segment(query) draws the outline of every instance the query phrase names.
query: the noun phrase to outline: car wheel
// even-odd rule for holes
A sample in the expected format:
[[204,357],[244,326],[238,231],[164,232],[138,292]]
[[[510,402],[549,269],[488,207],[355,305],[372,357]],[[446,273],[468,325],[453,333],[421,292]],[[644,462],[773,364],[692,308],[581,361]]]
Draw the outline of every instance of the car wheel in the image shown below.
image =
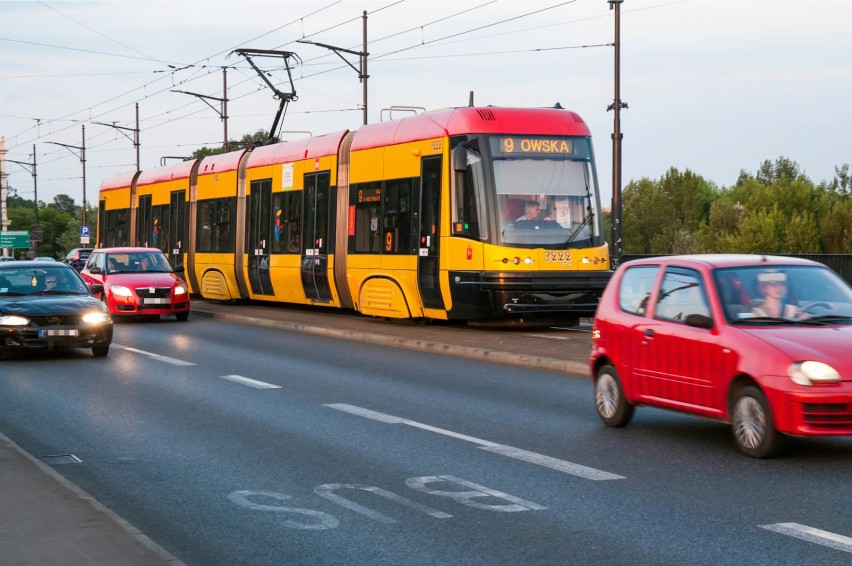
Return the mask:
[[109,350],[110,346],[108,345],[102,345],[98,346],[92,346],[93,357],[103,357],[108,355]]
[[757,388],[753,386],[747,386],[740,391],[734,401],[732,416],[732,429],[734,438],[739,450],[750,457],[757,458],[764,458],[772,456],[780,450],[782,443],[782,435],[775,429],[773,418],[764,394]]
[[623,389],[617,372],[612,365],[604,365],[597,371],[595,383],[595,405],[598,415],[604,424],[610,427],[623,427],[629,423],[633,415],[635,407],[626,401]]
[[184,322],[188,320],[189,316],[189,311],[185,311],[187,312],[176,313],[176,320],[179,321]]

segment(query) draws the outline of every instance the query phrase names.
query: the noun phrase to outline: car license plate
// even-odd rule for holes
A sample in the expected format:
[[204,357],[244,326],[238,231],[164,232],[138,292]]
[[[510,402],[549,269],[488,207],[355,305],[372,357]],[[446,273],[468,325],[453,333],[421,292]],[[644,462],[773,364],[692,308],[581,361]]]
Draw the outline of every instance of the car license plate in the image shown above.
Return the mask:
[[168,298],[146,298],[142,300],[143,304],[170,304],[170,299]]
[[40,338],[49,337],[72,336],[78,336],[78,329],[40,329],[38,333]]

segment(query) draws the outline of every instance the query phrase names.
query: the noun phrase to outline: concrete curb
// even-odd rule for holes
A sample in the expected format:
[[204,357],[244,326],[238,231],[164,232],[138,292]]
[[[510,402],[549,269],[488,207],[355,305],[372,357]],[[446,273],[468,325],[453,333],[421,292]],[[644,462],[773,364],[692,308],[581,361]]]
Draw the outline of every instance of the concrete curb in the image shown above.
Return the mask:
[[184,563],[180,561],[126,520],[99,502],[78,486],[63,476],[48,465],[26,451],[0,432],[0,441],[34,465],[42,472],[54,480],[78,498],[90,505],[96,512],[101,513],[117,525],[140,544],[165,562],[177,566],[184,566]]
[[379,345],[391,346],[411,350],[431,352],[504,364],[585,375],[589,372],[588,365],[584,363],[511,353],[493,350],[461,346],[415,339],[327,328],[298,323],[272,320],[235,314],[205,311],[201,309],[192,310],[193,315],[220,319],[243,324],[288,330],[317,335]]

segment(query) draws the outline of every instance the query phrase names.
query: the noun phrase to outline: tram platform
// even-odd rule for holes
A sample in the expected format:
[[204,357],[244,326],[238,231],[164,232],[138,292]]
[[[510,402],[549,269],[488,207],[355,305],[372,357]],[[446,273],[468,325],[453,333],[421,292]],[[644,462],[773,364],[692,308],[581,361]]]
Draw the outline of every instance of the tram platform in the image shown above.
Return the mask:
[[[0,563],[5,566],[44,565],[111,566],[119,563],[126,566],[181,565],[179,561],[123,519],[99,503],[48,465],[27,453],[0,433]],[[377,319],[348,312],[304,308],[257,302],[237,304],[198,300],[192,303],[192,315],[319,335],[547,370],[560,371],[575,378],[588,375],[587,363],[591,344],[591,324],[587,319],[577,328],[478,326]]]

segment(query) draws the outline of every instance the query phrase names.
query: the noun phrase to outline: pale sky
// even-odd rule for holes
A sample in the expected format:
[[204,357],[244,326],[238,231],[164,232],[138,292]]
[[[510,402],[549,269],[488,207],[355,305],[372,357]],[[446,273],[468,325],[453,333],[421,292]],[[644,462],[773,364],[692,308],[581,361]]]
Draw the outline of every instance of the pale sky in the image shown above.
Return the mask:
[[[242,57],[228,53],[238,48],[293,50],[303,61],[292,71],[298,99],[289,105],[283,124],[284,140],[361,127],[362,86],[355,72],[332,51],[295,42],[302,39],[361,51],[363,10],[368,14],[368,118],[371,123],[386,119],[392,105],[433,109],[467,105],[471,90],[477,105],[540,107],[558,103],[580,114],[592,129],[603,206],[611,205],[613,113],[606,110],[614,99],[614,14],[606,0],[452,0],[202,1],[0,1],[0,136],[5,137],[8,159],[30,163],[36,145],[38,199],[49,203],[60,192],[82,201],[81,151],[47,142],[82,147],[85,127],[87,201],[93,203],[103,178],[135,169],[136,155],[132,141],[136,102],[139,106],[142,170],[159,167],[163,156],[185,156],[203,145],[220,145],[224,136],[218,101],[172,92],[177,89],[222,99],[223,66],[227,65],[229,139],[271,127],[279,103]],[[764,159],[792,158],[814,182],[833,179],[835,167],[852,162],[852,32],[852,0],[625,0],[621,5],[621,99],[630,106],[621,112],[623,184],[645,177],[657,179],[670,168],[689,169],[720,186],[732,186],[742,168],[753,173]],[[7,162],[8,181],[25,199],[33,197],[33,179],[28,168]],[[284,91],[290,89],[276,59],[255,59]]]

